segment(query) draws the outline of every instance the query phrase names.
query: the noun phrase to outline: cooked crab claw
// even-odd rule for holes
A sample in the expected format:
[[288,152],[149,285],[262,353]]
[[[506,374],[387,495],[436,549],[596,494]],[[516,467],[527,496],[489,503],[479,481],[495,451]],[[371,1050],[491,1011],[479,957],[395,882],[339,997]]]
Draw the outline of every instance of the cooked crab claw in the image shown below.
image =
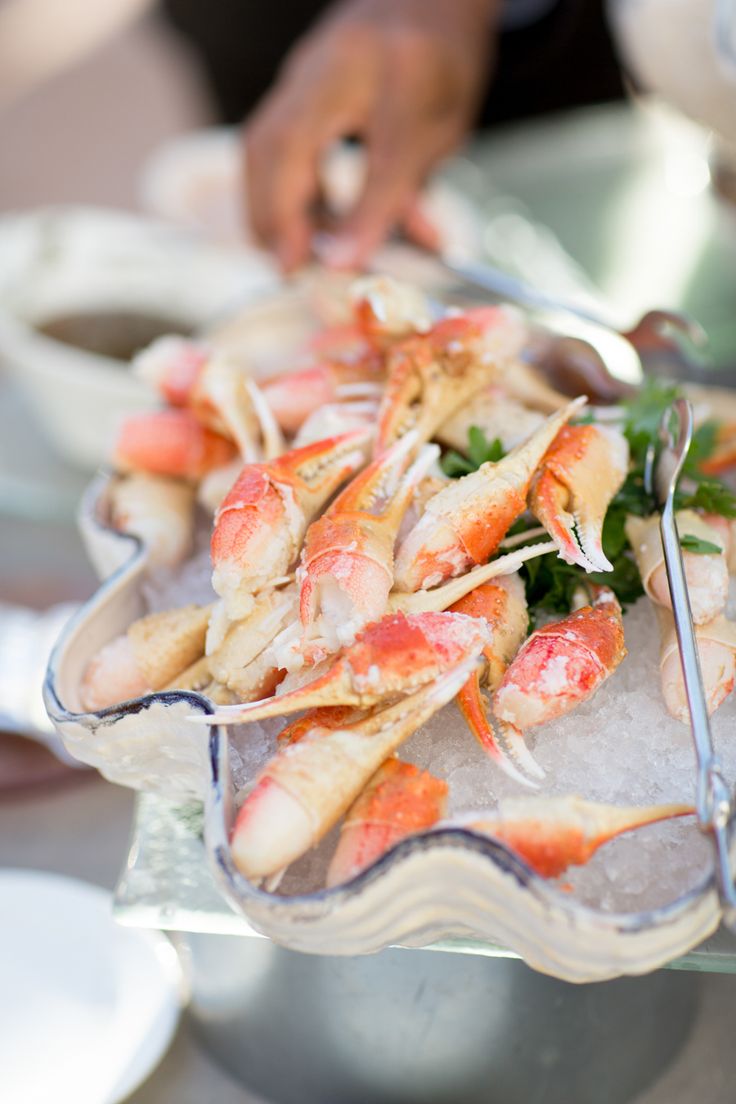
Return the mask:
[[506,748],[499,744],[487,714],[482,687],[486,687],[491,693],[496,690],[509,664],[517,652],[527,634],[528,618],[524,584],[517,573],[477,587],[451,607],[452,611],[483,619],[491,632],[491,640],[483,652],[485,663],[484,669],[474,671],[458,695],[457,703],[468,726],[482,748],[507,774],[523,784],[530,784],[526,776],[518,769]]
[[435,435],[437,440],[463,454],[467,453],[469,433],[473,427],[479,427],[488,441],[500,440],[503,448],[507,452],[525,441],[544,421],[544,415],[509,397],[501,386],[494,385],[483,389],[441,423]]
[[360,330],[371,339],[380,342],[386,339],[395,340],[413,333],[423,333],[429,330],[432,324],[432,314],[427,296],[416,286],[384,275],[370,275],[356,279],[351,285],[349,292],[354,317]]
[[228,615],[233,620],[239,620],[251,611],[254,596],[285,574],[298,555],[307,525],[341,483],[362,466],[370,437],[370,431],[359,430],[291,451],[269,463],[246,465],[217,511],[211,543],[214,589],[224,600]]
[[130,364],[133,373],[150,385],[172,406],[184,407],[189,405],[194,386],[212,351],[205,343],[176,335],[166,335],[156,339],[144,349],[137,353]]
[[580,397],[552,416],[524,443],[497,463],[487,462],[476,471],[459,479],[430,499],[421,518],[400,545],[396,557],[395,574],[397,590],[412,592],[433,587],[450,577],[462,574],[475,565],[484,563],[497,548],[512,523],[525,510],[528,491],[535,472],[551,443],[565,424],[586,401],[584,397]]
[[719,421],[716,431],[715,446],[711,454],[700,462],[699,466],[703,474],[711,476],[720,476],[736,464],[736,424],[732,421]]
[[383,377],[382,359],[373,351],[367,350],[360,355],[349,359],[327,359],[270,379],[262,383],[261,388],[266,401],[281,428],[289,434],[297,432],[307,419],[328,404],[334,404],[343,394],[346,398],[352,388],[365,397],[378,389]]
[[284,674],[275,664],[268,650],[275,637],[295,615],[297,607],[296,588],[292,585],[279,590],[271,589],[259,595],[249,616],[243,620],[232,624],[226,623],[212,640],[212,627],[219,628],[217,615],[211,619],[207,645],[209,667],[214,678],[233,693],[238,701],[249,701],[273,693]]
[[[712,715],[733,690],[736,673],[736,624],[719,615],[711,621],[694,627],[708,715]],[[690,724],[690,719],[673,615],[667,608],[656,607],[660,631],[660,672],[663,697],[669,713],[678,720]]]
[[192,547],[194,520],[194,488],[182,480],[150,475],[144,472],[139,472],[111,481],[108,500],[110,520],[115,529],[137,535],[147,546],[150,566],[176,567],[187,557]]
[[421,455],[402,479],[416,445],[416,436],[411,432],[356,476],[338,496],[322,516],[313,522],[307,531],[297,576],[300,593],[300,616],[306,641],[317,638],[329,653],[353,641],[357,632],[366,624],[381,617],[386,610],[388,595],[393,584],[394,543],[403,516],[423,475],[439,454],[437,446],[424,446]]
[[588,571],[608,571],[614,569],[601,548],[603,524],[608,505],[623,483],[628,469],[629,451],[626,437],[613,428],[590,424],[563,427],[545,455],[531,489],[529,507],[558,545],[560,557],[567,563],[579,565]]
[[[231,724],[284,715],[304,709],[329,705],[347,705],[362,709],[369,708],[397,695],[410,693],[466,659],[480,656],[489,639],[489,629],[480,621],[462,614],[442,613],[426,613],[406,616],[400,613],[388,615],[368,626],[360,633],[355,642],[344,650],[324,674],[305,685],[276,697],[221,709],[206,721]],[[204,717],[189,718],[196,723],[203,723]]]
[[203,655],[210,607],[189,606],[147,615],[133,623],[124,634],[105,644],[88,665],[83,675],[79,693],[84,711],[96,711],[117,703],[130,700],[170,685],[175,678]]
[[374,426],[378,407],[376,400],[367,399],[351,401],[327,403],[311,413],[302,424],[293,440],[293,447],[297,448],[325,438],[358,429]]
[[113,455],[113,464],[119,471],[142,471],[157,475],[181,478],[196,482],[203,478],[208,472],[229,462],[235,455],[235,448],[231,441],[203,425],[190,410],[174,408],[132,415],[124,421],[119,432]]
[[[728,594],[729,576],[723,538],[720,532],[692,510],[681,510],[676,513],[676,522],[681,542],[689,538],[716,546],[720,551],[703,553],[682,549],[682,558],[688,589],[693,620],[696,625],[709,623],[725,609]],[[659,515],[641,518],[629,514],[625,524],[625,531],[634,554],[645,591],[655,604],[671,609],[672,603],[667,577],[659,525]]]
[[562,620],[547,625],[532,633],[506,671],[494,696],[493,711],[499,725],[501,737],[508,742],[511,753],[522,754],[522,734],[525,730],[564,715],[593,695],[598,688],[615,670],[626,654],[621,609],[613,592],[608,587],[592,587],[593,603],[577,610]]
[[556,878],[571,865],[584,865],[599,847],[623,833],[657,822],[694,813],[692,805],[670,804],[642,807],[621,807],[585,801],[579,795],[549,798],[529,797],[509,799],[500,802],[498,808],[484,815],[477,811],[455,818],[452,823],[490,837],[504,844],[517,855],[535,872],[545,878]]
[[511,307],[479,307],[441,320],[425,334],[412,336],[394,346],[388,353],[386,388],[380,409],[376,450],[378,455],[409,429],[416,429],[421,441],[427,441],[442,423],[474,394],[497,377],[523,346],[526,330],[518,313]]
[[174,336],[168,336],[156,340],[133,359],[133,371],[155,387],[165,400],[175,407],[186,407],[207,427],[235,442],[244,462],[254,462],[261,458],[260,442],[262,438],[264,459],[270,459],[284,451],[283,440],[274,417],[257,387],[244,370],[227,356],[211,349],[205,343]]
[[234,826],[231,845],[233,859],[238,869],[249,879],[260,879],[276,874],[319,842],[356,798],[367,782],[388,756],[422,724],[453,697],[468,676],[474,660],[470,659],[448,671],[431,684],[383,709],[375,709],[349,725],[335,728],[314,727],[297,742],[283,747],[267,765],[241,807]]
[[431,828],[445,813],[448,790],[447,783],[409,763],[390,756],[382,765],[346,813],[337,847],[327,872],[326,885],[330,887],[346,882],[368,867],[400,840]]

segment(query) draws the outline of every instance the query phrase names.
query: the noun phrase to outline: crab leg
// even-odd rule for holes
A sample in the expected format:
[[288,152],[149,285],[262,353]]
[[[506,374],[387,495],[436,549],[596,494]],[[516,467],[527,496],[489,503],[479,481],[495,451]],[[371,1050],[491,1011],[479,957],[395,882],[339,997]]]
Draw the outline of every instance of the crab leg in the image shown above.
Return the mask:
[[151,565],[158,566],[176,567],[188,556],[192,546],[194,507],[194,491],[190,484],[182,481],[143,473],[133,473],[123,478],[114,480],[110,486],[109,504],[110,520],[115,529],[138,536],[148,547]]
[[141,471],[156,475],[175,477],[197,482],[210,471],[227,463],[235,457],[235,447],[230,441],[203,425],[192,412],[186,409],[166,409],[131,416],[124,421],[120,429],[113,456],[113,465],[120,471]]
[[371,865],[384,853],[404,838],[431,828],[444,815],[448,791],[447,783],[409,763],[390,756],[382,765],[346,813],[337,847],[327,872],[326,885],[330,887],[346,882]]
[[302,424],[293,440],[293,448],[302,447],[315,441],[353,430],[375,425],[378,406],[376,400],[350,401],[329,403],[312,412]]
[[371,275],[357,278],[351,285],[349,293],[354,319],[361,332],[370,339],[379,343],[398,339],[414,332],[424,333],[431,328],[432,318],[429,301],[423,291],[414,285],[383,275]]
[[83,709],[90,712],[164,688],[203,655],[210,607],[189,606],[148,615],[133,623],[124,634],[105,644],[88,665],[82,677],[79,694]]
[[525,509],[528,490],[535,472],[549,446],[565,424],[587,400],[581,396],[545,422],[526,443],[518,447],[497,463],[486,462],[477,471],[463,477],[430,499],[421,518],[401,544],[396,557],[395,575],[398,589],[411,592],[432,587],[450,577],[461,574],[474,565],[484,563],[495,550],[513,522]]
[[131,368],[136,375],[157,390],[169,405],[177,407],[187,407],[190,403],[192,392],[203,368],[211,355],[211,350],[205,343],[174,335],[165,335],[155,340],[132,359]]
[[244,370],[223,354],[214,352],[202,343],[175,337],[164,337],[157,340],[134,359],[133,368],[136,373],[155,387],[168,402],[175,406],[186,407],[207,427],[236,442],[243,462],[255,462],[260,458],[259,439],[262,436],[264,459],[269,460],[283,452],[284,444],[277,424],[263,396]]
[[532,511],[558,544],[560,557],[567,563],[577,564],[589,571],[608,571],[613,569],[602,549],[602,530],[607,507],[623,483],[628,469],[629,452],[626,438],[614,428],[592,425],[564,426],[545,455],[531,490],[529,504]]
[[485,815],[475,811],[451,822],[497,840],[519,856],[533,871],[545,878],[557,877],[571,865],[584,865],[599,847],[619,835],[637,828],[671,818],[694,814],[694,807],[682,804],[671,804],[643,807],[620,807],[586,801],[576,795],[550,798],[528,797],[500,801],[498,808]]
[[[696,626],[695,633],[708,715],[712,715],[733,690],[736,673],[736,624],[719,615],[710,622]],[[690,719],[673,615],[669,610],[662,607],[655,607],[660,629],[660,669],[662,692],[668,712],[679,721],[689,725]]]
[[429,685],[385,709],[375,710],[349,726],[336,728],[314,727],[297,742],[282,748],[266,767],[240,809],[234,827],[231,846],[234,863],[246,877],[253,879],[268,877],[283,869],[317,843],[351,805],[370,778],[388,756],[422,724],[451,699],[468,676],[474,660],[466,660]]
[[413,593],[397,591],[391,591],[388,602],[389,610],[410,613],[445,610],[477,587],[494,579],[514,573],[524,563],[534,558],[556,551],[556,546],[552,541],[548,541],[517,549],[434,588]]
[[[538,629],[530,636],[506,671],[494,696],[493,711],[499,723],[499,737],[509,742],[510,752],[518,754],[522,750],[524,730],[562,716],[593,695],[598,688],[614,671],[626,654],[621,609],[613,592],[608,587],[593,587],[593,603],[583,607],[561,620]],[[528,769],[528,752],[524,757]]]
[[357,632],[366,624],[381,617],[386,610],[388,596],[393,583],[394,542],[404,514],[411,501],[417,484],[439,453],[437,446],[425,446],[420,457],[401,481],[416,443],[416,436],[411,432],[355,477],[323,515],[312,523],[307,532],[297,575],[300,593],[300,614],[305,640],[320,638],[329,652],[353,641]]
[[[364,629],[353,644],[345,649],[324,674],[303,686],[277,697],[225,708],[205,720],[231,724],[284,715],[303,709],[328,705],[347,705],[362,709],[369,708],[399,694],[405,695],[438,678],[441,673],[466,659],[480,656],[491,635],[484,623],[466,615],[450,613],[428,613],[406,616],[400,613],[388,615]],[[192,716],[192,722],[202,723],[205,718]]]
[[341,483],[363,464],[363,450],[371,436],[367,431],[357,431],[289,452],[268,464],[247,465],[218,509],[211,541],[214,589],[224,600],[228,615],[233,620],[239,620],[251,610],[255,594],[271,585],[273,579],[284,575],[298,555],[307,525]]
[[233,700],[248,701],[273,693],[285,672],[274,663],[269,647],[278,633],[295,614],[297,607],[296,589],[293,585],[280,590],[268,590],[259,595],[249,616],[242,621],[229,625],[214,648],[207,647],[209,666],[213,677],[238,696]]
[[[723,539],[720,532],[692,510],[681,510],[676,513],[677,528],[681,539],[689,537],[716,545],[721,551],[710,553],[695,553],[683,548],[682,555],[693,620],[696,625],[709,623],[724,610],[728,594],[729,577]],[[659,526],[659,514],[643,519],[630,514],[625,523],[626,535],[632,547],[645,591],[655,604],[671,609],[672,605],[667,578]]]
[[716,431],[716,445],[711,455],[705,459],[700,461],[700,469],[705,475],[718,476],[732,468],[736,463],[736,423],[719,421]]
[[507,363],[522,347],[527,333],[519,315],[512,307],[479,307],[441,320],[425,334],[412,336],[394,346],[388,353],[386,388],[380,410],[376,451],[378,455],[409,429],[416,429],[421,441],[427,441],[442,423],[474,394],[497,377]]
[[284,431],[290,434],[297,432],[307,419],[326,405],[333,404],[340,398],[341,389],[347,385],[362,384],[379,384],[383,376],[381,359],[372,352],[354,361],[329,360],[274,377],[262,383],[261,388],[264,397],[279,424]]
[[[492,693],[497,689],[508,666],[518,651],[527,634],[528,617],[524,586],[519,574],[513,574],[484,585],[479,586],[451,607],[452,611],[482,618],[491,630],[491,641],[482,652],[487,663],[483,670],[475,670],[457,696],[457,703],[470,730],[482,748],[509,776],[526,785],[530,784],[526,776],[519,771],[505,748],[499,744],[488,718],[482,691],[482,683]],[[533,760],[531,774],[536,772]],[[517,752],[516,759],[525,757]]]

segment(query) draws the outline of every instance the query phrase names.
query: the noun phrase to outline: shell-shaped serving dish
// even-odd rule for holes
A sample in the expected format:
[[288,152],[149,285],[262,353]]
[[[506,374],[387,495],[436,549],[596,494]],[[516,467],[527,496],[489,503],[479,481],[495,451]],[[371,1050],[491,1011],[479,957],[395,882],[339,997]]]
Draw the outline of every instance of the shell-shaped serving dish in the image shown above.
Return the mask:
[[144,612],[142,589],[148,554],[137,538],[111,531],[104,523],[107,482],[103,476],[91,486],[81,506],[81,527],[91,558],[105,580],[97,593],[67,626],[52,655],[45,685],[46,706],[70,753],[115,782],[175,798],[201,797],[205,805],[205,844],[210,865],[225,898],[250,925],[283,946],[303,952],[348,955],[370,953],[392,945],[420,947],[448,938],[481,940],[515,951],[532,967],[567,981],[585,982],[650,971],[685,953],[713,932],[720,922],[720,907],[712,874],[678,900],[648,912],[612,914],[585,907],[538,876],[502,845],[460,829],[444,829],[405,840],[352,881],[340,887],[299,896],[276,896],[252,885],[235,869],[229,845],[234,808],[227,735],[216,726],[192,725],[187,718],[197,711],[212,713],[212,703],[201,694],[175,691],[157,693],[94,713],[79,712],[78,688],[85,666],[97,650]]

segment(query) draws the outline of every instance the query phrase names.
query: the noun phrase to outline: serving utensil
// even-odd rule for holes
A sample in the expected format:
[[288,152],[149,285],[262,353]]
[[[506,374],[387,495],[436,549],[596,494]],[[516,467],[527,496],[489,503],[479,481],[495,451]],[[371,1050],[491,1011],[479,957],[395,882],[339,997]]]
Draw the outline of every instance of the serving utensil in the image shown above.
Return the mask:
[[449,275],[466,284],[532,309],[566,313],[620,335],[634,348],[639,356],[653,350],[668,351],[680,354],[680,340],[684,337],[698,349],[707,344],[707,336],[702,326],[685,312],[659,308],[646,311],[633,327],[621,329],[617,322],[604,308],[580,303],[551,295],[485,262],[459,260],[448,254],[437,254],[437,262]]
[[658,441],[649,445],[645,471],[645,487],[661,508],[660,527],[664,556],[697,762],[696,810],[700,828],[711,836],[715,847],[717,884],[723,908],[723,920],[732,930],[736,930],[736,893],[729,855],[730,825],[734,810],[732,795],[725,780],[719,759],[714,749],[703,684],[674,508],[675,489],[691,444],[694,424],[692,405],[686,399],[678,399],[665,411],[659,428]]

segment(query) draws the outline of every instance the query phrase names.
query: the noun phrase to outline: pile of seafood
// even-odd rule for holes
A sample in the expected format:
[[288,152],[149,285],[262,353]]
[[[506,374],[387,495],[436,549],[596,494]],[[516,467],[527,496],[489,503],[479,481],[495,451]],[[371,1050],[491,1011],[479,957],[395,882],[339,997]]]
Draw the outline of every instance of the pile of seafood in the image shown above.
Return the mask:
[[[192,555],[198,519],[208,518],[214,602],[151,612],[102,649],[84,672],[79,700],[91,712],[162,689],[199,690],[215,704],[214,716],[192,716],[191,724],[246,725],[286,717],[275,753],[242,790],[231,842],[234,861],[246,878],[274,889],[287,868],[340,826],[325,880],[330,887],[348,881],[403,838],[452,823],[501,842],[543,877],[556,877],[620,833],[694,812],[689,803],[617,806],[584,799],[579,794],[534,795],[544,774],[526,736],[591,700],[627,656],[622,608],[645,593],[661,623],[661,699],[673,718],[688,720],[658,525],[641,480],[642,451],[670,394],[666,387],[625,407],[600,408],[556,391],[526,357],[531,338],[525,318],[511,306],[486,306],[440,313],[418,289],[377,276],[353,282],[344,319],[311,336],[292,370],[256,382],[247,359],[214,341],[161,338],[137,357],[133,368],[157,389],[165,406],[126,421],[115,446],[109,521],[147,541],[156,570],[175,571]],[[736,667],[736,626],[724,616],[736,550],[736,499],[714,478],[734,461],[728,429],[702,418],[701,453],[680,496],[678,523],[710,712],[732,692]],[[401,757],[402,745],[453,700],[478,746],[513,791],[490,808],[448,812],[448,783]]]

